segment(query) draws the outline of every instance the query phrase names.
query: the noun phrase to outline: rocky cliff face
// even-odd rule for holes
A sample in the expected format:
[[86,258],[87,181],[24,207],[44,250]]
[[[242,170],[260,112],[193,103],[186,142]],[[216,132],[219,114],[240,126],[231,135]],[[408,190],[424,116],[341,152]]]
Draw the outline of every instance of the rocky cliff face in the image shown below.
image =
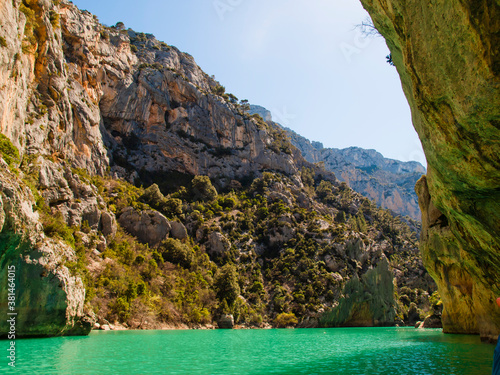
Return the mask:
[[[75,335],[88,333],[91,327],[90,321],[84,316],[85,291],[81,278],[73,276],[66,266],[67,262],[75,260],[75,251],[62,241],[53,240],[44,236],[38,213],[33,211],[34,200],[30,190],[10,171],[4,162],[0,159],[0,265],[0,298],[2,302],[0,309],[5,316],[10,312],[16,313],[15,331],[16,337],[33,336]],[[5,337],[10,328],[6,318],[0,322],[0,330]],[[9,290],[15,294],[14,305],[9,310],[7,303]],[[15,279],[15,288],[9,285],[8,271],[13,268]]]
[[401,78],[404,91],[412,110],[413,123],[421,139],[428,163],[428,176],[417,185],[424,224],[422,250],[427,266],[436,280],[444,303],[443,322],[445,332],[478,333],[485,339],[496,339],[500,331],[500,312],[494,301],[500,293],[500,223],[499,210],[500,162],[499,131],[500,111],[500,56],[499,52],[500,8],[498,1],[444,1],[430,2],[394,0],[362,0],[363,5],[371,15],[375,25],[386,40]]
[[286,129],[293,145],[299,149],[306,160],[313,163],[323,162],[326,169],[334,173],[340,181],[344,181],[354,190],[375,201],[380,207],[385,208],[404,216],[408,216],[415,220],[420,220],[420,210],[418,206],[418,199],[414,189],[415,183],[425,173],[425,169],[419,162],[403,162],[385,158],[379,153],[374,150],[370,150],[354,147],[343,149],[324,148],[320,142],[312,142],[290,130]]

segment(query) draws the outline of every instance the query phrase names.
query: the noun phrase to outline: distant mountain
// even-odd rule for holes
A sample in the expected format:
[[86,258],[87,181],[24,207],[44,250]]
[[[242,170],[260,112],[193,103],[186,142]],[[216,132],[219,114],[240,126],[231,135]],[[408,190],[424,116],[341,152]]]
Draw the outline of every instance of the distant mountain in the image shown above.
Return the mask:
[[[420,213],[417,196],[414,189],[416,182],[427,170],[418,162],[404,162],[386,158],[377,151],[353,147],[343,149],[325,148],[321,142],[312,142],[288,128],[284,128],[293,145],[299,149],[306,160],[312,163],[323,162],[326,170],[334,172],[339,180],[344,181],[354,190],[375,201],[380,207],[388,209],[400,214],[420,221]],[[253,105],[249,108],[251,114],[257,113],[266,120],[270,118],[271,113],[263,107]]]
[[357,147],[352,147],[344,149],[324,148],[320,142],[312,142],[289,129],[286,129],[292,143],[300,150],[307,161],[315,163],[324,162],[325,169],[334,172],[338,179],[347,183],[351,188],[376,202],[380,207],[389,209],[404,216],[408,216],[419,221],[421,216],[417,197],[414,188],[417,181],[427,170],[419,163],[414,161],[406,162],[385,158],[377,151],[364,149]]

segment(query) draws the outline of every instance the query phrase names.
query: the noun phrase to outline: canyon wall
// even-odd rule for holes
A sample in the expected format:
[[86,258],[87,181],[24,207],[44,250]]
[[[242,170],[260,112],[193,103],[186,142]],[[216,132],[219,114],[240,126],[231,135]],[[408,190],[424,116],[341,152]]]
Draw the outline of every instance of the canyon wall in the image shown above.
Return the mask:
[[417,185],[423,223],[421,248],[426,266],[436,281],[444,304],[443,321],[444,331],[451,333],[479,333],[484,340],[495,340],[500,332],[500,310],[494,302],[500,294],[500,120],[500,54],[498,50],[500,39],[500,2],[496,0],[443,0],[433,1],[401,0],[360,0],[370,14],[377,29],[385,37],[412,111],[413,124],[421,139],[428,163],[428,174]]

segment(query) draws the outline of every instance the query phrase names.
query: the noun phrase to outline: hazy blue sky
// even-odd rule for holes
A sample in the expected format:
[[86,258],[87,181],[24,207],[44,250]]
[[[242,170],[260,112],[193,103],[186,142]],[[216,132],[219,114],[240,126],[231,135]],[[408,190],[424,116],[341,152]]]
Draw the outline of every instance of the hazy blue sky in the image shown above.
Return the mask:
[[363,21],[368,15],[357,0],[142,0],[74,0],[76,5],[97,15],[102,23],[112,25],[119,21],[135,30],[154,34],[159,39],[192,55],[204,71],[216,77],[227,90],[238,97],[263,106],[272,111],[274,119],[312,140],[321,141],[327,147],[342,148],[352,146],[375,149],[387,157],[403,160],[425,161],[418,138],[411,124],[410,110],[402,92],[400,81],[395,68],[386,63],[385,57],[389,52],[382,37],[363,39],[355,26]]

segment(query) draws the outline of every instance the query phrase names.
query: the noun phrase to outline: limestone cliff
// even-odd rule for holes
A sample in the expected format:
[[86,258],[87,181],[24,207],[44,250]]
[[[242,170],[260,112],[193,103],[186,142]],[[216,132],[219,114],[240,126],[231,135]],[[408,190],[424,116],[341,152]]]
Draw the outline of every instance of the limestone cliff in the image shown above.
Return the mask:
[[478,333],[485,339],[496,339],[500,331],[500,312],[494,301],[500,294],[500,151],[500,54],[498,49],[500,40],[500,2],[493,0],[476,1],[468,0],[437,1],[397,0],[362,0],[363,5],[371,15],[375,25],[386,40],[402,82],[403,89],[411,107],[414,126],[422,142],[428,163],[428,176],[417,185],[423,219],[423,242],[421,248],[428,268],[436,280],[444,303],[443,324],[445,332],[466,333]]
[[[81,278],[73,276],[64,264],[75,259],[74,250],[66,244],[46,237],[43,232],[38,213],[33,211],[33,197],[29,189],[8,169],[6,164],[0,158],[0,302],[0,310],[5,317],[8,312],[16,313],[15,333],[16,337],[29,336],[38,336],[75,335],[88,333],[91,327],[90,321],[84,316],[84,307],[85,291]],[[8,271],[9,267],[14,267],[15,283],[15,304],[12,311],[7,305],[9,288]],[[2,337],[6,335],[10,327],[5,318],[0,323],[0,330]]]

